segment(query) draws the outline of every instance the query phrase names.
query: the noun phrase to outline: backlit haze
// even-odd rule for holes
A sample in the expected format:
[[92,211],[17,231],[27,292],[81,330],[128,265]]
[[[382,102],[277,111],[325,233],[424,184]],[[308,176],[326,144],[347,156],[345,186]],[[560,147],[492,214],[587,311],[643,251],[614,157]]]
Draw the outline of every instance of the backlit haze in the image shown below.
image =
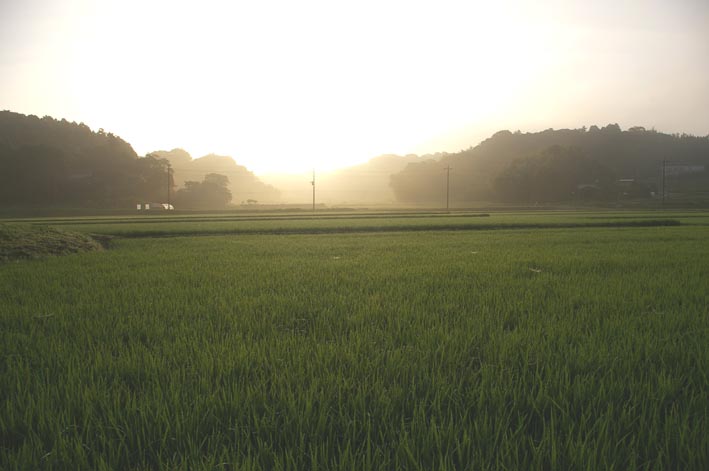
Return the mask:
[[669,132],[709,134],[709,2],[702,0],[500,1],[222,1],[192,1],[0,0],[0,109],[85,123],[95,130],[101,127],[124,138],[142,155],[153,150],[182,147],[196,157],[212,152],[229,156],[259,174],[327,170],[362,162],[382,153],[423,153],[466,149],[500,129],[531,131],[617,122],[624,128],[637,125]]

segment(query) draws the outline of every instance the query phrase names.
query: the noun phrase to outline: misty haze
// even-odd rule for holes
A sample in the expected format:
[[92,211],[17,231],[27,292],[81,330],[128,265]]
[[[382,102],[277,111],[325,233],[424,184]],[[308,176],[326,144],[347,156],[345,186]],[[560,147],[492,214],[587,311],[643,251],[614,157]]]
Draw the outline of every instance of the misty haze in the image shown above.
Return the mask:
[[506,0],[497,2],[431,1],[178,2],[163,0],[33,0],[0,3],[0,367],[0,469],[227,469],[231,470],[372,469],[709,469],[709,348],[708,276],[709,243],[709,4],[703,0],[556,1]]

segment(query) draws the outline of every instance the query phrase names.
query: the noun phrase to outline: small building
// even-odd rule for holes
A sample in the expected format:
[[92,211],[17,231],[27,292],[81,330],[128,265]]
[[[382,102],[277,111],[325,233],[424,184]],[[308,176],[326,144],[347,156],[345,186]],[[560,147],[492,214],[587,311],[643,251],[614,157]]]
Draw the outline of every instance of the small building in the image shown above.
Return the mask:
[[700,164],[682,164],[667,162],[665,166],[664,171],[665,175],[670,176],[678,176],[688,174],[700,173],[705,171],[705,166]]

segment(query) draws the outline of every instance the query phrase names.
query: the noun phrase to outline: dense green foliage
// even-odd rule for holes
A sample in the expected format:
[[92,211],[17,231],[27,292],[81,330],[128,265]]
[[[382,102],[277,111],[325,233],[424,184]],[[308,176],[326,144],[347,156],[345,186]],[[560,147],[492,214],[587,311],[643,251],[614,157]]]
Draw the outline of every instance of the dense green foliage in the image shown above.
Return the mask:
[[82,233],[70,232],[51,227],[33,225],[15,224],[0,224],[0,262],[22,259],[37,258],[50,255],[61,255],[98,250],[102,248],[101,243],[88,235]]
[[[609,125],[603,128],[548,130],[536,133],[528,133],[501,131],[476,146],[458,153],[445,155],[437,159],[410,164],[402,171],[391,176],[391,184],[399,202],[426,203],[445,201],[446,187],[446,167],[451,165],[451,196],[456,201],[520,201],[530,203],[538,201],[565,201],[581,199],[600,200],[617,199],[629,196],[649,199],[652,193],[661,191],[661,162],[665,160],[685,164],[703,165],[704,170],[697,173],[667,172],[666,179],[667,191],[692,195],[692,199],[707,203],[709,195],[709,138],[684,135],[670,135],[637,127],[622,131],[618,125]],[[627,184],[616,182],[622,180],[633,180],[632,191],[628,191]],[[578,189],[595,187],[593,192],[579,193]],[[567,150],[562,153],[554,150],[555,145]],[[552,188],[547,192],[544,187]]]
[[[85,125],[47,117],[40,118],[1,110],[0,115],[0,208],[65,208],[69,207],[114,208],[135,208],[137,203],[166,202],[169,192],[175,193],[175,171],[168,177],[168,160],[159,152],[140,158],[128,143],[113,134],[102,129],[95,133]],[[211,208],[215,209],[224,207],[225,192],[220,186],[199,180],[211,173],[222,173],[226,176],[234,175],[234,185],[239,186],[242,194],[254,194],[254,187],[268,194],[267,200],[277,199],[277,192],[259,181],[254,175],[228,157],[210,156],[194,160],[189,171],[184,171],[183,161],[177,157],[180,182],[190,181],[192,186],[188,185],[183,200],[188,202],[188,207]],[[214,206],[204,206],[208,202],[213,202]]]
[[49,117],[40,118],[2,111],[0,115],[0,207],[70,207],[74,206],[107,207],[134,207],[137,202],[163,200],[167,192],[167,161],[153,158],[139,158],[130,145],[119,137],[101,130],[94,132],[85,125],[56,120]]
[[[255,235],[118,240],[113,251],[0,265],[0,469],[706,469],[709,465],[707,381],[709,330],[705,282],[709,274],[706,213],[679,217],[696,223],[675,227],[535,229],[462,232],[317,235]],[[625,219],[621,214],[586,214],[585,219]],[[630,220],[653,219],[656,214],[632,214]]]
[[[495,182],[495,189],[502,198],[516,202],[553,202],[583,199],[591,197],[599,198],[613,196],[614,179],[611,172],[596,161],[590,160],[578,148],[566,148],[559,146],[552,146],[537,156],[516,160],[498,176]],[[592,183],[584,186],[585,181]]]

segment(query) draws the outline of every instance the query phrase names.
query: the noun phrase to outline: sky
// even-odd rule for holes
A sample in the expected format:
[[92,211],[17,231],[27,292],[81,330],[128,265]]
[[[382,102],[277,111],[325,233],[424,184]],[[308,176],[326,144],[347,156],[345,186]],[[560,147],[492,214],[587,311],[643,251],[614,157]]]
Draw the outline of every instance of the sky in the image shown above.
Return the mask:
[[117,134],[133,145],[138,154],[181,147],[197,157],[210,153],[233,156],[237,162],[260,174],[328,170],[360,163],[379,154],[453,152],[473,146],[500,129],[530,131],[619,123],[623,129],[636,125],[671,133],[709,134],[709,0],[515,0],[511,1],[285,0],[234,1],[126,0],[0,0],[0,109],[79,122]]

